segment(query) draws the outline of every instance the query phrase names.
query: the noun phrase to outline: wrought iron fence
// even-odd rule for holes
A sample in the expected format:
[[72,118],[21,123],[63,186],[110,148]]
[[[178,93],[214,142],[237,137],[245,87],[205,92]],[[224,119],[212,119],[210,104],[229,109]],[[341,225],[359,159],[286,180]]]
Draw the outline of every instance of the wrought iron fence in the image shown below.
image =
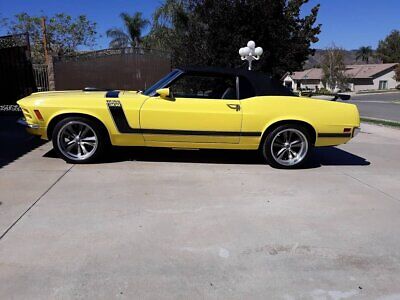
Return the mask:
[[21,33],[23,34],[18,34],[3,36],[0,37],[0,49],[6,48],[21,47],[27,47],[30,52],[29,36],[28,33]]
[[17,35],[11,35],[0,37],[0,90],[2,91],[2,95],[0,98],[0,104],[15,104],[16,101],[36,91],[36,86],[33,74],[33,70],[31,61],[29,39],[29,34],[19,34]]
[[36,85],[38,92],[45,91],[49,91],[48,69],[47,66],[48,65],[39,65],[35,64],[37,65],[33,65],[34,78],[35,78]]

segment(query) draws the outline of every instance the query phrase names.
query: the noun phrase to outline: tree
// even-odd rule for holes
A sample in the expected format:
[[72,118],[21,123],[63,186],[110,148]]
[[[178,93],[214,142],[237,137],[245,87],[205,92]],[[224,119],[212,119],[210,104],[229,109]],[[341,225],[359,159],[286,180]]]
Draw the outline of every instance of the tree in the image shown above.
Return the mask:
[[310,14],[304,16],[300,13],[302,6],[309,0],[255,0],[251,1],[235,0],[167,0],[163,6],[156,12],[150,36],[156,36],[155,40],[167,50],[172,51],[174,65],[217,65],[229,67],[244,66],[238,54],[239,48],[246,45],[247,41],[254,39],[256,43],[264,49],[264,54],[259,62],[255,63],[255,68],[279,77],[286,72],[295,71],[301,69],[308,56],[314,52],[309,45],[318,41],[317,36],[320,32],[320,25],[314,25],[318,14],[319,5],[312,8]]
[[376,53],[377,57],[379,57],[383,62],[384,63],[396,63],[400,62],[400,31],[398,30],[394,30],[383,40],[379,41],[378,47]]
[[396,66],[394,79],[398,82],[400,82],[400,63]]
[[372,50],[371,46],[363,46],[359,48],[356,53],[356,59],[357,61],[360,60],[367,63],[367,64],[369,63],[369,59],[372,55],[373,54],[373,50]]
[[345,74],[346,67],[344,63],[344,53],[343,49],[337,47],[334,45],[327,48],[324,55],[322,60],[323,78],[322,80],[324,84],[328,89],[333,90],[337,88],[344,90],[348,87],[348,82],[349,78]]
[[[96,28],[97,24],[88,20],[85,15],[80,15],[75,18],[63,13],[59,13],[49,17],[44,16],[47,24],[47,40],[49,53],[60,56],[76,52],[79,46],[83,46],[94,47],[97,35]],[[44,62],[44,47],[42,42],[43,38],[41,20],[42,16],[31,16],[26,13],[16,14],[12,20],[3,20],[7,27],[9,34],[23,33],[28,32],[30,38],[32,55],[34,63],[40,63]]]
[[176,39],[178,39],[183,32],[177,33],[180,29],[180,24],[186,24],[187,14],[184,4],[184,0],[165,0],[163,4],[155,10],[154,15],[153,13],[152,27],[149,34],[144,38],[144,43],[147,48],[153,48],[157,49],[162,50],[172,51],[173,45],[177,44],[176,43]]
[[135,12],[132,16],[127,13],[121,13],[120,17],[123,21],[124,25],[126,31],[116,28],[109,29],[106,33],[108,37],[112,39],[109,45],[112,48],[124,48],[129,46],[134,47],[139,47],[142,42],[142,32],[150,23],[148,20],[143,18],[141,12]]

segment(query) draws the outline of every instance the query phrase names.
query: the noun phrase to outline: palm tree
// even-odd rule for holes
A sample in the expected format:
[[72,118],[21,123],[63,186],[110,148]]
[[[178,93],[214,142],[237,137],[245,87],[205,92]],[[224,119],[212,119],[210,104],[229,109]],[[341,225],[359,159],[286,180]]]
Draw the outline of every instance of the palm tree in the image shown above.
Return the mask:
[[131,46],[132,47],[139,47],[142,41],[142,30],[146,28],[150,23],[148,20],[143,18],[141,12],[135,12],[132,16],[127,13],[121,13],[120,17],[123,21],[125,29],[125,31],[121,29],[115,28],[110,29],[106,31],[107,36],[112,39],[109,45],[112,48],[123,48]]
[[357,61],[361,59],[361,61],[366,62],[368,65],[369,61],[369,58],[372,56],[373,52],[372,48],[369,46],[363,46],[359,48],[356,53],[356,59]]
[[144,43],[148,45],[150,48],[166,50],[171,50],[172,45],[177,45],[177,41],[175,41],[175,37],[177,28],[175,28],[175,24],[178,19],[181,20],[186,16],[184,5],[184,0],[165,0],[155,11],[153,15],[152,26],[151,30],[145,39]]

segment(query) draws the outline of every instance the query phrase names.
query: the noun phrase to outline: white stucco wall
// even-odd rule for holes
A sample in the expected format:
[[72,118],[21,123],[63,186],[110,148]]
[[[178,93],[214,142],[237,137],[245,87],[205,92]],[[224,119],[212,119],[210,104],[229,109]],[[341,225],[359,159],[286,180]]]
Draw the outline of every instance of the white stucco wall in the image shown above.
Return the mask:
[[367,85],[363,85],[365,84],[361,85],[355,84],[354,83],[352,91],[357,92],[361,91],[372,90],[374,89],[374,85],[373,84]]
[[395,73],[394,71],[390,71],[390,72],[384,74],[372,80],[372,83],[367,85],[354,85],[354,91],[359,92],[357,91],[368,90],[378,90],[379,88],[379,82],[382,81],[387,81],[387,85],[388,89],[394,89],[398,84],[399,86],[400,82],[396,82],[395,78],[394,80]]
[[324,88],[323,84],[322,83],[322,82],[317,83],[319,84],[315,83],[311,83],[307,84],[302,83],[301,86],[302,89],[309,89],[315,91],[317,85],[318,89]]
[[[283,85],[286,86],[285,82],[286,83],[289,83],[290,81],[290,86],[293,91],[297,91],[297,84],[298,80],[293,80],[290,75],[287,75],[283,80]],[[318,82],[320,83],[310,83],[304,84],[306,83],[301,83],[301,88],[304,89],[309,88],[307,89],[315,90],[315,88],[317,85],[319,89],[323,88],[323,86],[322,82]]]
[[395,72],[393,71],[391,71],[373,80],[374,84],[374,86],[377,90],[379,87],[379,81],[385,80],[388,81],[388,89],[392,89],[396,87],[398,83],[394,78],[395,76]]
[[283,85],[286,86],[286,82],[290,82],[291,86],[290,86],[292,90],[295,90],[296,88],[295,84],[292,78],[288,75],[284,78],[283,83]]

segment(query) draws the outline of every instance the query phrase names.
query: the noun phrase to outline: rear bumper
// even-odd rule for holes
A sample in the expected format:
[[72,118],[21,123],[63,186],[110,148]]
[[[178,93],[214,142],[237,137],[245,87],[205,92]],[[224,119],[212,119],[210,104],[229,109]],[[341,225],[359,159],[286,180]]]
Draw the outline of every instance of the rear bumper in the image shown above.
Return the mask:
[[360,132],[361,128],[359,127],[355,127],[353,130],[353,132],[352,137],[353,137],[357,136]]
[[352,129],[351,130],[347,132],[343,132],[343,128],[339,128],[342,132],[320,133],[318,133],[317,138],[315,145],[315,146],[319,147],[320,146],[334,146],[347,143],[349,141],[357,135],[360,131],[360,127],[352,127]]

